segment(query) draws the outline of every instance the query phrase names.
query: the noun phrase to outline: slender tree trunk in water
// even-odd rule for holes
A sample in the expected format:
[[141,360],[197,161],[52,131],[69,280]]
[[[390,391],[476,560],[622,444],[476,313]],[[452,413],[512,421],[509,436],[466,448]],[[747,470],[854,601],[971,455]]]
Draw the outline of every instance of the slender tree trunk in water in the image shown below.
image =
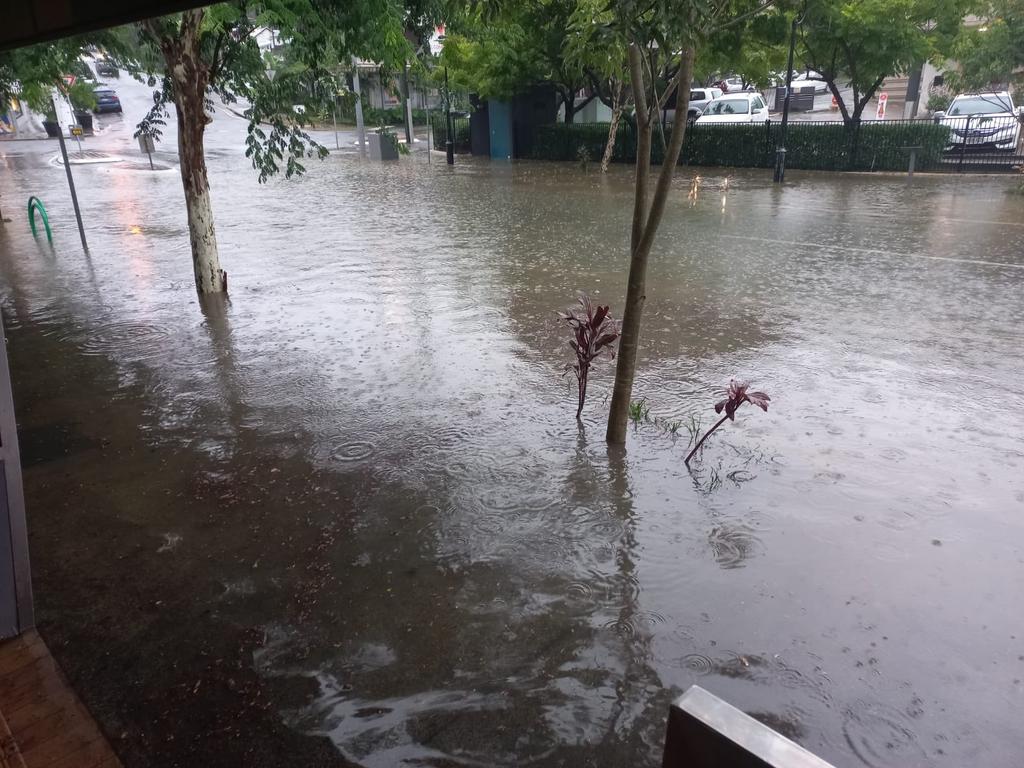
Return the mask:
[[577,420],[580,420],[585,401],[589,368],[589,366],[582,369],[580,375],[580,379],[578,383],[578,409],[576,413]]
[[168,75],[172,80],[177,121],[180,170],[185,198],[196,288],[200,294],[222,293],[227,291],[227,276],[220,266],[204,149],[205,126],[211,121],[204,109],[210,77],[210,65],[202,59],[200,47],[200,30],[205,10],[200,9],[183,12],[178,36],[174,39],[163,38],[161,45]]
[[[649,208],[647,202],[650,167],[652,120],[657,115],[658,105],[653,103],[648,109],[641,51],[634,43],[629,46],[630,75],[637,117],[637,167],[635,179],[635,195],[631,239],[631,256],[612,400],[610,408],[606,439],[609,444],[624,444],[627,434],[629,405],[631,400],[645,292],[647,260],[664,211],[685,134],[687,120],[674,120],[671,136]],[[668,89],[677,88],[676,115],[685,115],[688,109],[695,51],[691,48],[683,53],[680,66]]]
[[613,88],[612,99],[612,114],[608,137],[604,153],[601,164],[602,173],[607,173],[609,165],[613,155],[622,109],[622,101],[621,97],[623,88],[623,83],[619,83]]

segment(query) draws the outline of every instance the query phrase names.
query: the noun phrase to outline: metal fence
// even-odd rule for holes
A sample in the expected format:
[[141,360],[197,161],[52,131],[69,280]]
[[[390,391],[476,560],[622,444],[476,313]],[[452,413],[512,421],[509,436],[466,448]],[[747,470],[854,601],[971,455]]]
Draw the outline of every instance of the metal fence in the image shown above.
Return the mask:
[[[452,117],[454,150],[457,153],[469,153],[471,146],[470,119],[466,117]],[[441,151],[446,150],[447,134],[447,115],[443,112],[434,111],[429,114],[430,125],[432,133],[432,148]]]
[[[908,171],[912,161],[916,170],[946,172],[1010,172],[1024,167],[1024,153],[1020,139],[1024,129],[1016,120],[1011,124],[983,122],[982,116],[937,122],[933,120],[873,120],[850,124],[839,121],[790,121],[786,133],[787,167],[797,169],[843,171]],[[782,143],[782,124],[777,118],[761,123],[735,124],[696,124],[689,125],[679,162],[686,165],[773,168],[777,149]],[[592,158],[602,154],[609,127],[604,123],[564,125],[560,124],[541,126],[533,155],[539,159],[576,160],[584,150]],[[613,158],[619,162],[635,162],[636,144],[632,125],[626,121],[620,128]],[[660,162],[663,155],[659,131],[654,131],[653,162]]]
[[[994,125],[982,115],[937,121],[927,119],[866,121],[848,125],[837,121],[795,121],[788,125],[786,141],[788,167],[805,169],[870,171],[909,169],[912,159],[916,170],[940,172],[1013,172],[1024,167],[1023,127],[1015,119]],[[731,145],[728,134],[730,126],[693,124],[682,154],[684,163],[698,165],[717,164],[774,167],[776,149],[781,143],[781,122],[773,120],[763,124],[763,143],[757,152],[754,147],[735,147],[736,164],[720,154],[724,145]]]

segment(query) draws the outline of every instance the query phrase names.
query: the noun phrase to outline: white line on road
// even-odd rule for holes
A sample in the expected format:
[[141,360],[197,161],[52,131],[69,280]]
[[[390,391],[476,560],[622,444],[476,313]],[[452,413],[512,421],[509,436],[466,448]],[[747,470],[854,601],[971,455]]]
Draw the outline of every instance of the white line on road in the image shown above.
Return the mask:
[[736,239],[816,249],[827,248],[892,257],[896,255],[950,262],[1000,267],[1016,269],[1024,269],[1024,264],[1019,264],[940,256],[916,253],[901,253],[879,249],[867,248],[775,239],[770,238],[723,234],[722,237]]

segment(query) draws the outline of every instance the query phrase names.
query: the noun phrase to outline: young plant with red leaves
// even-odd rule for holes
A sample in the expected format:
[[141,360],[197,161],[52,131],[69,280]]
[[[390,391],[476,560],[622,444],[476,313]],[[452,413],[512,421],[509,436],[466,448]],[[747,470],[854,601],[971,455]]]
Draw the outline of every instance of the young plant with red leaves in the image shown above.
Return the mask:
[[685,463],[688,468],[691,460],[711,434],[715,432],[726,420],[733,420],[737,409],[744,403],[751,403],[766,412],[771,398],[764,392],[748,392],[749,385],[735,380],[731,380],[725,398],[714,406],[716,413],[720,413],[724,411],[725,415],[706,432],[686,458]]
[[619,323],[611,317],[608,306],[594,305],[589,297],[584,294],[578,298],[579,307],[574,307],[559,315],[572,329],[573,337],[569,343],[576,355],[577,361],[572,366],[578,381],[578,407],[575,417],[579,419],[584,406],[590,367],[593,361],[602,356],[614,358],[613,344],[620,335]]

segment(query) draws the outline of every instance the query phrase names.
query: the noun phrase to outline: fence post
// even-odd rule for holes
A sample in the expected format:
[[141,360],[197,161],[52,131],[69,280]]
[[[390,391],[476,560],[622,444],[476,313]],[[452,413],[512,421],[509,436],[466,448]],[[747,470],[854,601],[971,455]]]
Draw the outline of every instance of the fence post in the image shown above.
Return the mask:
[[961,145],[961,150],[958,165],[958,173],[962,173],[965,157],[967,145],[970,133],[970,127],[972,116],[968,114],[964,132],[963,141]]

